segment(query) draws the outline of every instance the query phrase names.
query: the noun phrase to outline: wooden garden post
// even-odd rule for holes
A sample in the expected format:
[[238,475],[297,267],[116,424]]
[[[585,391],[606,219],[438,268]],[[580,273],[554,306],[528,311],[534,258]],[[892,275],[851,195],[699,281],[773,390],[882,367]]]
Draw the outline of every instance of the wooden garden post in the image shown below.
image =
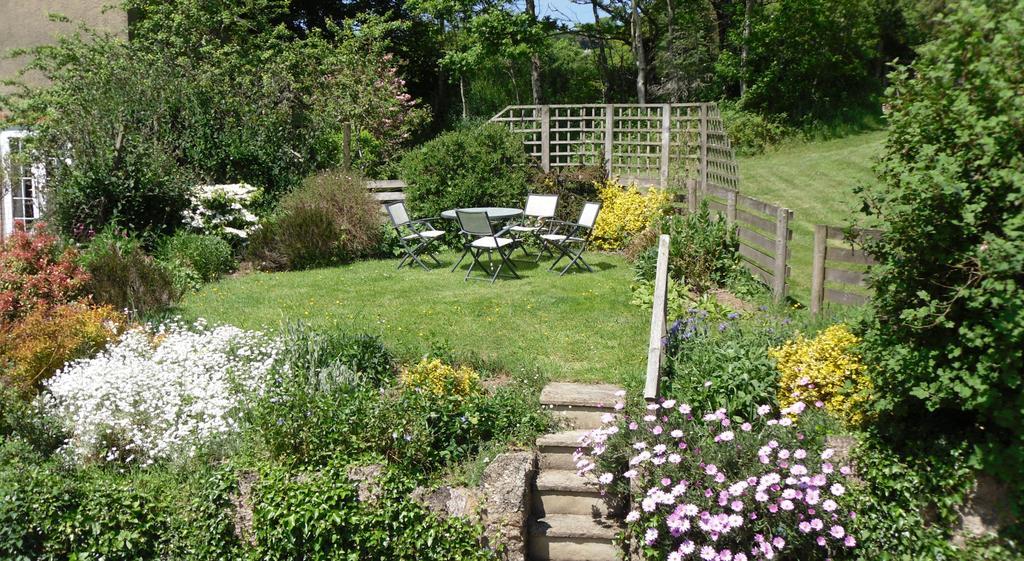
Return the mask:
[[541,164],[545,172],[550,171],[550,109],[548,105],[540,106],[541,116]]
[[775,302],[780,302],[786,297],[787,264],[789,221],[790,210],[785,208],[778,208],[776,215],[776,243],[774,263],[773,280],[773,294]]
[[827,237],[827,226],[823,225],[815,225],[814,235],[812,277],[810,309],[813,315],[821,312],[824,301],[825,264]]
[[614,127],[614,106],[609,104],[604,106],[605,115],[604,134],[604,148],[605,170],[608,177],[612,177],[613,157]]
[[699,114],[699,144],[700,154],[699,161],[700,187],[701,191],[705,191],[707,187],[708,169],[707,155],[708,133],[708,107],[706,103],[701,103]]
[[698,197],[697,180],[693,179],[686,179],[687,191],[687,207],[689,212],[693,213],[697,212],[698,206]]
[[671,141],[671,104],[663,104],[661,108],[662,112],[661,127],[661,150],[660,173],[660,186],[664,190],[668,185],[670,159]]
[[737,192],[732,190],[727,192],[726,209],[726,221],[729,226],[734,225],[736,221],[737,207]]
[[343,167],[346,171],[351,169],[351,134],[352,132],[351,123],[345,123],[343,126]]

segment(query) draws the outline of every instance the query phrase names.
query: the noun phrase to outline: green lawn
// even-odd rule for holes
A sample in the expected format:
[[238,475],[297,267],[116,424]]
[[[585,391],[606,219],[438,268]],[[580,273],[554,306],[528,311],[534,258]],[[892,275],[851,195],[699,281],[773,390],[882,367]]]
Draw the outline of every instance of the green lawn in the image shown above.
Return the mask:
[[405,359],[415,358],[441,343],[458,355],[471,356],[495,369],[528,374],[538,371],[555,380],[624,382],[639,384],[645,364],[650,314],[630,304],[631,270],[619,256],[589,253],[587,258],[596,271],[591,274],[567,274],[564,278],[546,270],[546,261],[540,266],[517,262],[523,280],[499,280],[494,284],[478,281],[463,282],[463,272],[448,272],[457,254],[442,254],[440,260],[448,266],[428,272],[418,268],[395,271],[397,260],[366,261],[335,268],[270,274],[255,273],[223,280],[185,298],[177,311],[185,319],[205,318],[210,321],[254,329],[276,329],[289,320],[304,320],[313,325],[379,335]]
[[846,225],[857,215],[860,204],[852,191],[854,187],[876,181],[872,168],[875,159],[880,155],[886,132],[879,131],[848,136],[841,139],[791,145],[767,154],[739,159],[740,191],[753,197],[791,209],[795,212],[791,285],[791,295],[805,304],[809,301],[814,224]]

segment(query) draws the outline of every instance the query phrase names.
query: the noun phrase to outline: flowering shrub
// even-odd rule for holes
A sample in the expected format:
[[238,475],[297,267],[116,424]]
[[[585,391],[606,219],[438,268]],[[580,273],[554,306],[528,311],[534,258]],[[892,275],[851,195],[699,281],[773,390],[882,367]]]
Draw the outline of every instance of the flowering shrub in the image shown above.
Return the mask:
[[852,350],[860,341],[844,324],[837,324],[827,328],[812,339],[805,338],[802,334],[780,346],[770,350],[769,354],[776,362],[776,367],[781,374],[779,382],[779,403],[783,406],[789,406],[799,401],[810,402],[823,402],[827,410],[848,423],[857,424],[863,421],[863,411],[871,385],[865,369],[859,358]]
[[648,189],[646,193],[641,193],[635,184],[625,188],[612,178],[596,185],[602,205],[601,211],[593,231],[593,239],[596,248],[607,250],[615,250],[622,249],[633,235],[638,234],[651,227],[669,201],[669,196],[666,191],[653,188]]
[[45,396],[46,407],[66,424],[71,436],[65,447],[67,454],[80,461],[95,460],[118,461],[146,465],[161,459],[182,459],[192,456],[200,445],[237,430],[237,417],[240,396],[259,391],[279,352],[279,345],[260,334],[228,326],[208,328],[200,321],[190,328],[173,323],[133,329],[125,333],[121,341],[96,357],[71,364],[44,384],[50,393]]
[[262,195],[262,191],[251,185],[241,183],[237,184],[211,185],[198,186],[193,189],[190,206],[184,213],[184,222],[193,229],[201,233],[220,237],[230,242],[236,247],[245,241],[258,225],[259,219],[254,212],[256,202]]
[[444,363],[439,359],[430,359],[424,358],[414,366],[403,368],[400,374],[400,380],[406,386],[425,390],[435,395],[452,395],[464,397],[476,393],[479,388],[479,374],[471,368],[463,365],[456,368]]
[[[731,417],[722,409],[702,415],[687,404],[668,400],[647,405],[642,418],[625,417],[618,423],[610,413],[604,418],[605,425],[585,435],[575,456],[580,475],[594,473],[604,489],[619,492],[634,488],[636,503],[626,517],[628,532],[642,543],[647,558],[677,561],[696,555],[705,561],[742,561],[780,557],[796,559],[830,558],[857,545],[845,526],[856,516],[847,506],[845,479],[851,468],[835,466],[830,459],[834,453],[806,434],[802,418],[806,406],[801,401],[781,411],[779,418],[769,414],[773,408],[761,405],[754,420]],[[621,401],[614,406],[622,410],[626,405]]]
[[46,231],[45,226],[40,224],[30,231],[19,228],[0,247],[0,324],[11,322],[37,309],[42,309],[74,301],[85,295],[84,288],[90,276],[76,264],[76,251],[72,248],[63,248],[56,237]]
[[0,379],[25,394],[30,393],[66,363],[72,360],[89,357],[99,351],[118,336],[123,331],[126,321],[125,316],[108,306],[93,307],[83,303],[61,304],[51,309],[37,309],[8,329],[0,330]]

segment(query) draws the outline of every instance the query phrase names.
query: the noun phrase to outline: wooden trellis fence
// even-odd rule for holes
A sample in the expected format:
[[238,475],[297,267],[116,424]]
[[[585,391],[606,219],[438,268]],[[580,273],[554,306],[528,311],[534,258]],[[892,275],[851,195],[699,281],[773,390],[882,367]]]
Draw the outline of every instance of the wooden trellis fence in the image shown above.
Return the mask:
[[882,234],[881,230],[871,229],[846,228],[816,224],[814,234],[811,298],[811,313],[819,313],[826,302],[856,305],[865,303],[868,298],[866,293],[867,279],[866,269],[877,262],[863,247],[867,241],[876,239]]
[[733,152],[716,103],[692,103],[688,104],[536,105],[516,105],[507,107],[492,118],[492,122],[501,123],[522,137],[527,152],[547,171],[557,168],[587,165],[601,165],[611,174],[624,180],[665,187],[672,185],[681,186],[688,179],[703,187],[738,189],[738,170]]

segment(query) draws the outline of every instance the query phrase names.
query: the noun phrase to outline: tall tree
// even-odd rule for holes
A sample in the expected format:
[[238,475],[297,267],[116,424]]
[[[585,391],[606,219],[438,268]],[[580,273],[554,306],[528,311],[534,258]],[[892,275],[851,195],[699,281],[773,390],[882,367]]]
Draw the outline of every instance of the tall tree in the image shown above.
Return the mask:
[[637,72],[636,82],[637,96],[637,102],[644,105],[647,101],[647,68],[646,57],[643,38],[641,15],[639,5],[639,0],[631,0],[631,13],[632,45],[636,62]]
[[[541,80],[541,67],[540,56],[535,48],[531,55],[531,88],[533,103],[538,105],[543,103],[542,97]],[[537,25],[536,0],[525,0],[526,12],[530,18],[531,24]]]

